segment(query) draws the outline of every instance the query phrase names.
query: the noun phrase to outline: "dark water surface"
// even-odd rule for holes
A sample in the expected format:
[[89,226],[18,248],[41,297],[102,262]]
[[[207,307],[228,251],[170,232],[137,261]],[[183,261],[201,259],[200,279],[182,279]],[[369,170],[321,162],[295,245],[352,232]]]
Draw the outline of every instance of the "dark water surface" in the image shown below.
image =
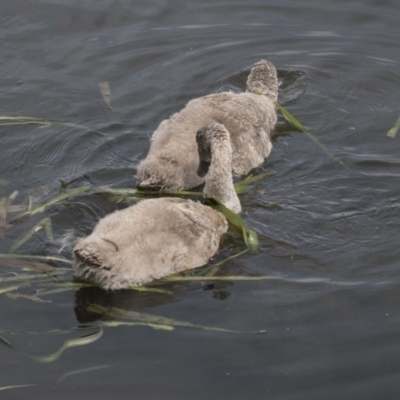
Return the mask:
[[[64,120],[103,131],[106,136],[60,125],[42,128],[30,125],[0,126],[0,194],[8,196],[18,190],[14,205],[27,204],[28,196],[44,200],[58,194],[59,178],[70,183],[69,189],[89,184],[135,188],[135,166],[148,150],[150,134],[163,119],[184,106],[188,99],[223,90],[243,91],[248,70],[257,59],[268,58],[279,68],[280,102],[313,132],[350,170],[329,159],[313,142],[280,119],[274,135],[274,151],[259,172],[274,170],[275,176],[256,184],[251,192],[242,196],[243,217],[259,235],[262,251],[248,254],[224,264],[221,275],[273,276],[279,279],[204,286],[197,281],[156,286],[171,293],[107,292],[91,288],[43,294],[38,302],[11,294],[36,295],[36,285],[0,295],[0,329],[25,331],[19,335],[1,331],[1,335],[20,350],[33,356],[55,353],[67,339],[79,338],[86,333],[43,333],[53,330],[63,330],[84,324],[99,325],[95,314],[87,313],[89,303],[143,312],[196,324],[246,332],[266,329],[264,334],[218,332],[177,327],[171,332],[140,326],[104,327],[103,336],[95,342],[68,349],[52,363],[38,363],[8,347],[0,345],[0,386],[35,384],[40,386],[1,391],[1,398],[10,399],[275,399],[398,399],[400,395],[400,326],[399,211],[400,139],[385,136],[400,114],[399,92],[400,82],[400,6],[397,0],[331,1],[288,1],[72,0],[1,0],[0,5],[0,115],[19,115]],[[45,217],[51,217],[55,240],[48,240],[41,230],[15,252],[23,254],[70,256],[72,237],[89,233],[97,218],[127,204],[116,204],[107,196],[87,194],[58,204],[0,233],[0,253],[8,253],[17,239]],[[217,261],[244,249],[244,243],[232,232],[223,242]],[[0,279],[13,276],[9,272],[25,273],[20,262],[3,261],[0,265]],[[99,82],[110,82],[113,109],[109,111],[100,94]],[[53,267],[66,268],[64,263],[52,263]],[[12,284],[1,282],[0,291]],[[63,280],[72,283],[71,273]]]

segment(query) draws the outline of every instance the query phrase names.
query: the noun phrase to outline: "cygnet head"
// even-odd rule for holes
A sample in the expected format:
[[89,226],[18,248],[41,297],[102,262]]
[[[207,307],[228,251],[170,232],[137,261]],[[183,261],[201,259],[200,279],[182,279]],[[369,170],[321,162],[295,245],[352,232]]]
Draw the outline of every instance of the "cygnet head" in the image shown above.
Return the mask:
[[232,151],[229,133],[223,124],[213,123],[200,128],[197,133],[196,138],[198,146],[199,160],[198,175],[205,178],[206,182],[203,191],[205,197],[212,198],[223,204],[237,214],[241,211],[241,205],[233,185],[232,172]]
[[137,188],[160,190],[167,188],[170,190],[181,190],[184,185],[183,178],[182,167],[180,166],[178,161],[173,158],[164,156],[149,156],[139,164],[137,178]]
[[270,98],[274,101],[277,101],[278,95],[278,85],[277,72],[275,66],[270,62],[266,60],[261,60],[256,62],[251,70],[247,80],[247,92],[264,95]]

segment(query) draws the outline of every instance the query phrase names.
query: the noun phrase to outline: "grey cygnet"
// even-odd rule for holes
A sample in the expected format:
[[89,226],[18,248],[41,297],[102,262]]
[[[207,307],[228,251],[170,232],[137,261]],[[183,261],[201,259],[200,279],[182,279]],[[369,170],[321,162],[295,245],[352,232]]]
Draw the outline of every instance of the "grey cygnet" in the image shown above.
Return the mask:
[[165,197],[161,198],[144,200],[123,210],[114,212],[102,219],[88,237],[79,239],[74,248],[73,265],[75,276],[94,283],[107,290],[122,289],[142,285],[153,280],[181,271],[205,265],[218,249],[221,236],[227,231],[228,224],[224,216],[211,208],[200,203],[185,199]]
[[224,92],[210,95],[192,100],[180,111],[161,123],[152,136],[151,145],[148,155],[138,166],[137,181],[138,187],[166,190],[180,190],[189,189],[204,183],[205,179],[197,174],[199,163],[199,158],[196,140],[196,135],[199,130],[209,129],[210,125],[217,123],[223,126],[229,136],[232,152],[232,173],[236,176],[245,175],[252,169],[262,164],[272,149],[270,135],[275,126],[277,119],[276,111],[274,103],[278,96],[278,83],[276,69],[272,63],[264,59],[254,64],[247,80],[247,88],[245,93]]

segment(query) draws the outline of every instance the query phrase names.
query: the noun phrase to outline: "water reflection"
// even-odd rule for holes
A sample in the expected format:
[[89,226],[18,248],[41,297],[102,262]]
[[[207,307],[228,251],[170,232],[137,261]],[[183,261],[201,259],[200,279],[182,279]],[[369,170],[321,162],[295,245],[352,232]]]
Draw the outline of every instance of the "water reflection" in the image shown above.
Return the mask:
[[171,292],[171,294],[149,292],[145,293],[132,290],[106,291],[97,287],[82,288],[76,291],[74,299],[74,309],[78,323],[87,324],[102,319],[102,314],[91,312],[89,306],[94,304],[108,309],[115,308],[126,311],[148,311],[154,308],[174,302],[174,296],[178,293],[177,286],[168,288]]

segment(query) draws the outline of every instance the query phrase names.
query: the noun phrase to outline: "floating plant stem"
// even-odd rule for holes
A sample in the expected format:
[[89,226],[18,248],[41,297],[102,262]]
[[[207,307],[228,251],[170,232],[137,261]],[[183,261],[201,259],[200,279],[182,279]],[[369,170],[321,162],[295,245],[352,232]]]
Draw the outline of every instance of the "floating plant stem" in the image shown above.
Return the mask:
[[12,389],[15,389],[27,387],[32,387],[37,386],[46,387],[55,390],[60,383],[70,376],[89,372],[96,371],[102,369],[109,368],[113,365],[100,365],[102,366],[97,366],[81,369],[68,372],[64,374],[58,379],[54,385],[31,384],[26,384],[7,386],[0,387],[0,391]]
[[[186,190],[172,191],[161,191],[140,189],[118,188],[99,187],[99,188],[94,189],[98,192],[105,192],[117,195],[134,196],[143,196],[141,195],[156,196],[170,195],[179,196],[204,196],[203,192],[191,191]],[[246,193],[250,190],[249,185],[274,175],[272,171],[259,174],[255,175],[250,175],[244,179],[234,184],[235,190],[238,194]]]
[[52,242],[54,241],[54,239],[52,227],[52,223],[50,218],[46,218],[43,220],[43,225],[47,239]]
[[118,321],[102,321],[102,325],[106,327],[110,327],[129,326],[144,326],[152,328],[156,330],[161,330],[170,331],[174,330],[174,327],[170,325],[166,325],[150,323],[142,322],[119,321]]
[[7,211],[8,206],[7,197],[3,195],[1,195],[0,198],[0,227],[5,226],[7,218],[7,214],[8,210]]
[[[41,262],[36,260],[23,259],[19,258],[8,258],[5,262],[4,258],[1,263],[8,266],[8,267],[21,269],[25,271],[32,271],[40,273],[63,273],[64,268],[56,268],[46,263]],[[67,269],[70,271],[70,268]]]
[[95,189],[98,192],[104,192],[113,194],[117,195],[132,196],[140,196],[144,195],[155,196],[171,195],[194,196],[202,196],[203,194],[202,192],[186,191],[168,191],[146,190],[141,189],[119,188],[99,187]]
[[395,138],[400,127],[400,117],[399,117],[392,128],[388,131],[387,136],[392,137],[390,138]]
[[77,289],[91,287],[95,287],[97,286],[93,283],[85,282],[45,282],[41,284],[40,285],[41,288],[58,288]]
[[103,82],[99,82],[99,85],[100,91],[106,104],[107,104],[110,110],[112,110],[111,103],[111,89],[109,84],[110,83],[105,81]]
[[20,385],[6,386],[0,387],[0,391],[8,390],[13,389],[28,387],[41,386],[37,384],[22,384],[24,385]]
[[17,241],[11,248],[10,251],[13,253],[19,248],[28,240],[38,231],[43,228],[45,229],[45,233],[47,238],[52,241],[53,241],[52,225],[51,220],[50,218],[45,218],[41,220],[36,224],[27,232],[19,239]]
[[19,193],[19,190],[18,192],[17,190],[13,192],[8,198],[7,203],[9,207],[18,195]]
[[183,191],[169,191],[163,192],[163,194],[168,195],[185,196],[202,196],[204,195],[203,192],[186,191],[182,190]]
[[206,276],[213,276],[218,272],[221,265],[246,253],[251,250],[248,248],[244,250],[225,259],[220,262],[217,263],[212,266],[207,273]]
[[294,116],[281,105],[277,102],[275,102],[276,107],[281,111],[285,119],[296,129],[303,133],[324,151],[328,156],[328,157],[337,162],[346,169],[350,169],[344,162],[340,160],[331,153],[326,146],[317,139],[315,135],[314,135],[305,128]]
[[98,304],[91,304],[87,307],[87,311],[100,314],[104,317],[111,318],[134,320],[136,322],[143,324],[151,324],[160,325],[166,327],[172,327],[172,329],[176,326],[189,328],[232,333],[236,331],[221,328],[199,325],[188,322],[155,315],[149,314],[112,307],[105,307]]
[[35,331],[15,330],[17,329],[10,330],[0,329],[0,333],[4,334],[17,335],[32,335],[55,334],[60,334],[60,335],[64,334],[77,333],[77,332],[81,333],[89,330],[98,329],[98,325],[97,324],[95,325],[87,325],[75,327],[64,329],[56,329],[45,331]]
[[257,234],[253,230],[249,229],[244,221],[240,217],[240,216],[234,213],[222,204],[212,201],[212,207],[216,209],[222,213],[225,217],[231,226],[232,226],[242,233],[245,242],[249,250],[253,251],[257,251],[260,247],[258,238]]
[[280,279],[275,276],[236,276],[238,275],[230,276],[183,276],[185,277],[175,275],[160,279],[163,281],[172,282],[179,282],[202,281],[256,281],[271,280]]
[[102,315],[104,317],[106,317],[106,321],[101,323],[106,326],[130,325],[127,323],[116,321],[109,321],[110,318],[115,319],[132,320],[134,321],[133,325],[142,325],[151,327],[157,329],[172,330],[176,327],[181,327],[193,329],[214,331],[224,333],[247,333],[254,334],[265,333],[265,330],[248,332],[231,330],[223,328],[214,327],[195,324],[181,320],[177,320],[161,316],[133,311],[128,311],[123,309],[111,307],[106,307],[93,303],[88,305],[87,311]]
[[54,289],[48,289],[50,290],[44,289],[39,289],[37,290],[37,294],[42,297],[43,296],[49,295],[62,293],[64,292],[71,291],[75,290],[75,288],[65,287],[58,287]]
[[64,275],[68,272],[70,272],[70,270],[66,271],[57,271],[51,274],[47,273],[28,274],[12,275],[13,276],[0,277],[0,284],[11,284],[11,286],[5,287],[0,287],[0,294],[5,294],[29,286],[40,287],[48,285],[56,286],[58,282],[48,282],[51,277],[57,278]]
[[235,183],[234,186],[235,190],[237,194],[242,194],[247,192],[250,191],[250,184],[257,182],[266,178],[274,175],[274,172],[266,172],[260,174],[254,175],[250,174],[249,176],[242,180]]
[[[115,195],[130,196],[162,196],[166,195],[187,196],[203,196],[203,192],[185,191],[175,191],[167,192],[148,190],[144,190],[124,188],[94,187],[88,185],[80,187],[62,193],[48,200],[42,204],[36,207],[34,207],[32,198],[30,196],[29,200],[28,209],[26,213],[20,216],[21,217],[33,216],[44,211],[51,206],[73,197],[78,196],[91,191],[95,193],[110,193]],[[236,191],[240,194],[249,191],[248,185],[263,179],[272,175],[271,171],[254,176],[251,175],[243,180],[236,183],[235,186]],[[43,227],[45,227],[50,236],[50,229],[49,224]],[[94,214],[95,212],[91,208],[90,209]]]
[[100,217],[93,208],[86,204],[81,202],[74,202],[73,205],[78,205],[89,210],[99,221],[100,219]]
[[54,386],[55,389],[58,385],[60,383],[68,377],[74,375],[90,372],[99,370],[109,368],[114,365],[100,365],[102,366],[97,366],[71,371],[62,375],[57,381]]
[[28,281],[34,279],[41,278],[45,275],[41,274],[22,274],[18,275],[14,275],[6,277],[0,277],[0,284],[12,282],[24,281]]
[[0,294],[3,294],[11,292],[30,285],[29,283],[21,283],[17,285],[8,286],[10,287],[0,288]]
[[14,275],[6,277],[0,277],[0,284],[14,282],[20,282],[30,284],[40,285],[51,284],[55,285],[58,283],[52,282],[48,282],[50,277],[58,278],[66,274],[66,273],[59,274],[53,275],[54,274],[39,273],[35,274],[26,274]]
[[156,293],[167,294],[172,295],[173,293],[172,291],[165,289],[157,288],[142,286],[136,286],[138,287],[134,287],[130,288],[130,290],[134,290],[140,292],[152,292]]
[[70,190],[59,195],[49,200],[40,206],[38,207],[33,209],[30,213],[31,216],[44,211],[46,208],[54,204],[58,203],[71,197],[73,197],[82,194],[91,190],[92,190],[92,186],[87,185],[85,186]]
[[63,257],[53,256],[48,256],[28,255],[10,254],[6,254],[0,253],[0,258],[4,258],[7,259],[7,258],[14,259],[36,259],[40,260],[53,261],[66,263],[72,265],[72,261],[64,258]]
[[98,331],[92,334],[84,336],[79,338],[71,339],[64,341],[63,345],[54,353],[42,356],[36,356],[28,354],[16,347],[12,345],[9,341],[4,338],[0,336],[0,343],[12,349],[34,361],[40,363],[50,363],[55,361],[59,359],[63,352],[69,348],[87,345],[92,343],[100,339],[103,334],[103,328],[100,326],[98,326]]
[[67,122],[58,120],[54,120],[42,118],[29,117],[23,116],[0,116],[0,126],[19,125],[23,125],[32,124],[39,125],[42,127],[49,127],[54,125],[58,125],[75,128],[89,132],[93,132],[101,135],[106,137],[106,134],[102,132],[92,129],[82,125]]
[[8,202],[7,208],[8,214],[17,213],[25,212],[27,210],[27,206],[25,205],[10,205]]

